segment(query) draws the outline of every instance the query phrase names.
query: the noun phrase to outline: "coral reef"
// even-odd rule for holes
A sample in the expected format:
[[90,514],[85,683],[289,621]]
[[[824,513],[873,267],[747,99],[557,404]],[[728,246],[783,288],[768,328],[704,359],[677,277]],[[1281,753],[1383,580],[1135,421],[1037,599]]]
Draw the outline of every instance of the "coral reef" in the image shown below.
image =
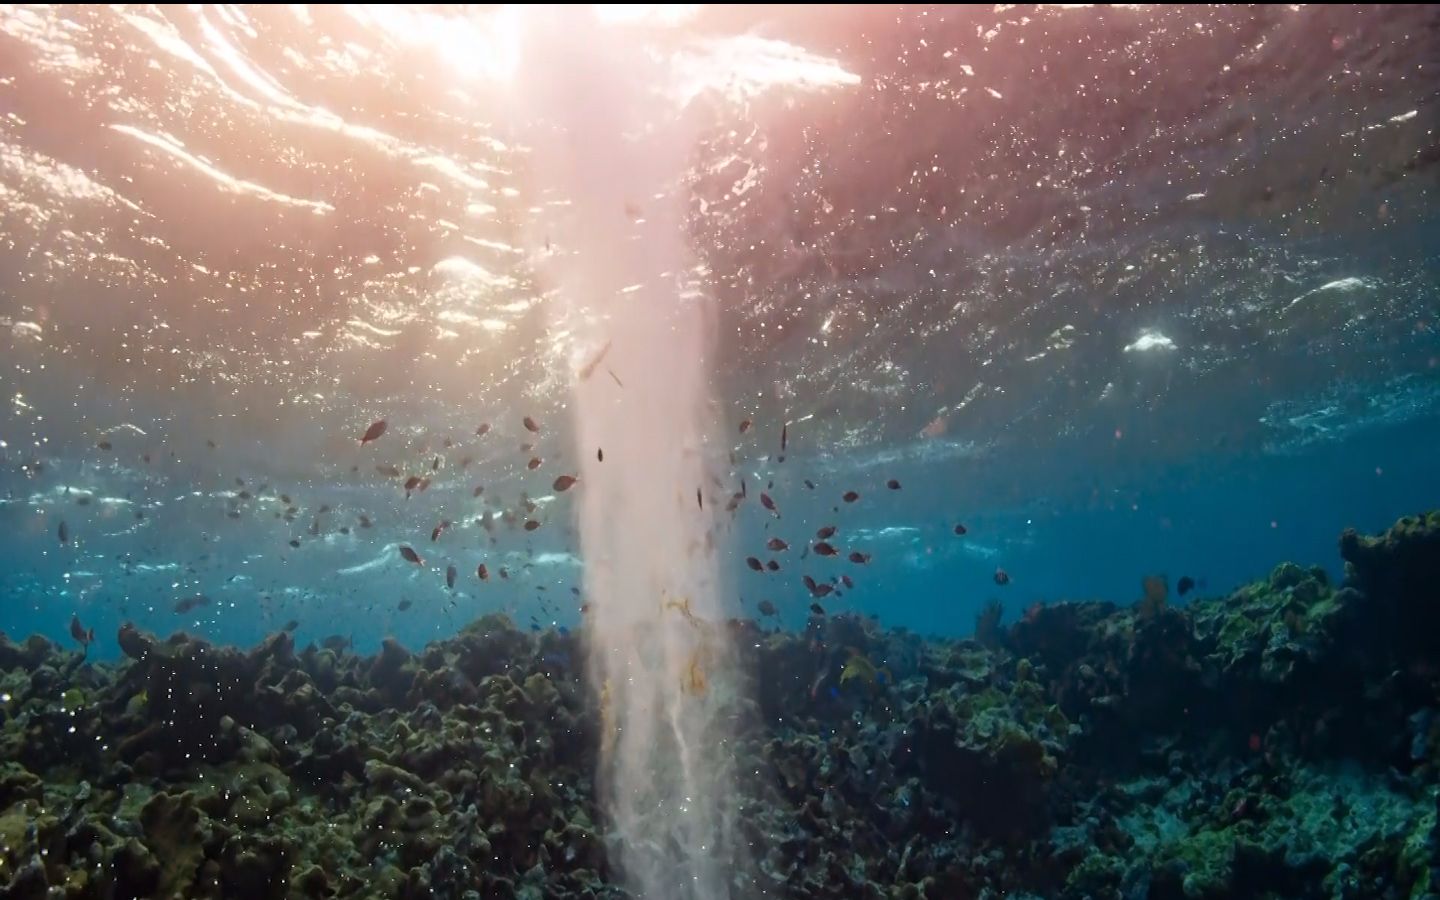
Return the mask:
[[[1263,897],[1440,899],[1440,612],[1440,514],[1403,519],[1381,536],[1343,535],[1346,583],[1289,563],[1229,594],[1166,606],[1157,588],[1133,608],[1093,602],[1038,605],[1007,628],[991,607],[975,640],[928,640],[851,615],[814,616],[798,635],[734,621],[743,669],[755,674],[755,696],[736,707],[743,837],[751,849],[737,896],[911,900],[958,897],[1175,898]],[[181,634],[164,639],[123,627],[120,664],[96,664],[38,637],[17,644],[0,635],[0,898],[618,898],[627,896],[607,861],[606,826],[591,783],[601,719],[583,677],[583,639],[557,631],[529,633],[491,615],[415,653],[390,640],[372,657],[313,645],[298,650],[285,632],[246,652]]]

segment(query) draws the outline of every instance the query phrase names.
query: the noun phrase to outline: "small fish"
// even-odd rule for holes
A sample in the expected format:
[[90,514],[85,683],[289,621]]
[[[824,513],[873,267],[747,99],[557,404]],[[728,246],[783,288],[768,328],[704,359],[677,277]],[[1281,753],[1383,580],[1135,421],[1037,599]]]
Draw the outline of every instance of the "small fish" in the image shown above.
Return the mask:
[[432,471],[438,471],[440,463],[440,459],[437,455],[432,462]]
[[755,557],[751,556],[746,558],[746,564],[753,570],[759,572],[763,571],[764,567],[760,560]]
[[1008,585],[1010,582],[1010,576],[1002,568],[997,568],[993,577],[996,584],[1002,586]]
[[433,528],[431,538],[432,542],[437,541],[439,536],[450,527],[451,523],[449,520],[442,520]]
[[868,564],[871,555],[857,551],[853,551],[849,554],[848,558],[852,563],[861,564]]
[[482,581],[488,581],[489,577],[489,571],[487,565],[482,563],[477,566],[477,576]]
[[358,521],[359,526],[366,529],[371,528],[373,524],[372,520],[366,514],[359,514]]
[[899,481],[895,479],[891,479],[887,481],[887,487],[891,490],[901,490],[901,485]]
[[69,631],[72,638],[82,645],[82,647],[88,650],[88,646],[94,641],[94,628],[88,630],[84,629],[77,614],[72,614],[72,618],[69,627]]
[[819,540],[827,540],[836,533],[836,526],[828,525],[819,529],[816,534],[816,538]]
[[508,572],[507,568],[502,566],[499,571],[499,576],[503,579],[508,579]]
[[62,520],[59,524],[57,531],[57,535],[59,542],[63,545],[68,544],[69,540],[69,534],[67,524]]
[[771,537],[767,543],[767,549],[776,552],[782,552],[788,549],[788,543],[777,537]]
[[476,429],[474,434],[477,436],[483,436],[489,432],[491,428],[490,424],[488,422],[480,424]]
[[807,489],[814,490],[816,487],[815,483],[809,479],[805,479],[804,483]]
[[407,545],[402,545],[398,548],[402,558],[411,563],[418,566],[423,564],[423,560],[415,550]]
[[608,339],[595,356],[579,371],[579,381],[588,381],[594,371],[600,364],[608,353],[611,347],[611,341]]
[[813,593],[818,585],[810,575],[803,575],[802,580],[808,590]]
[[477,485],[472,492],[472,497],[476,498],[480,497],[484,490],[483,485]]
[[746,481],[742,476],[741,483],[741,490],[740,495],[743,499],[748,496],[747,485]]
[[412,601],[409,599],[403,599],[398,605],[397,609],[402,612],[408,610],[412,605]]
[[756,607],[762,616],[772,617],[778,615],[778,611],[774,604],[769,600],[761,600]]
[[293,505],[291,497],[287,494],[281,494],[280,499],[285,506],[289,506]]
[[542,460],[537,457],[532,457],[527,464],[527,468],[530,470],[535,470],[542,464]]
[[446,437],[443,441],[443,446],[448,449],[454,447],[454,442],[450,437]]
[[560,475],[554,481],[552,485],[553,490],[560,492],[566,491],[575,484],[578,480],[577,476],[567,475]]
[[701,491],[701,489],[697,487],[696,492],[697,506],[703,510],[703,497]]
[[825,597],[834,591],[833,585],[826,583],[819,583],[811,594],[816,597]]
[[419,486],[421,480],[421,476],[412,475],[405,480],[403,487],[407,493],[412,491]]
[[822,556],[836,556],[838,551],[833,546],[826,542],[822,541],[816,543],[813,548],[816,554]]
[[526,521],[523,527],[527,532],[536,530],[540,527],[540,523],[537,521],[532,519]]
[[1189,576],[1182,576],[1177,583],[1177,595],[1183,596],[1195,587],[1195,580]]
[[110,441],[106,440],[101,440],[96,445],[99,450],[108,451],[112,449],[112,445]]
[[457,570],[454,564],[447,566],[446,575],[446,580],[447,588],[453,589],[454,587],[457,575]]
[[766,493],[762,492],[760,497],[762,505],[764,508],[779,516],[777,507],[772,498]]
[[968,530],[964,524],[956,524],[954,527],[954,534],[958,536],[964,536]]
[[859,499],[859,494],[852,490],[845,493],[841,498],[847,503],[852,503]]
[[854,583],[852,579],[847,575],[841,574],[841,580],[847,589],[854,589]]
[[286,622],[281,631],[288,633],[292,633],[299,627],[300,623],[298,620],[293,619]]
[[187,597],[176,602],[173,607],[174,612],[178,614],[183,614],[200,607],[207,605],[211,602],[209,597],[202,593]]
[[782,426],[782,430],[781,449],[782,453],[786,450],[788,442],[788,423]]
[[779,571],[780,567],[777,561],[773,560],[769,560],[766,564],[766,568],[770,571],[773,572]]
[[374,441],[381,437],[386,431],[387,427],[387,423],[384,419],[373,422],[364,433],[360,440],[360,445],[362,446],[367,443]]
[[252,494],[247,490],[242,490],[237,495],[239,499],[244,500],[248,500],[252,498]]
[[526,429],[533,433],[540,433],[540,427],[531,416],[525,416],[523,420],[523,424]]
[[300,548],[300,541],[297,539],[292,539],[287,543],[293,548]]
[[823,607],[817,603],[812,603],[809,608],[814,615],[821,616],[825,616],[826,613]]
[[739,425],[739,434],[745,434],[749,430],[752,424],[751,420],[745,418]]
[[624,388],[624,384],[614,372],[611,368],[607,366],[606,371],[619,387]]
[[603,448],[597,448],[597,462],[603,462],[604,458]]

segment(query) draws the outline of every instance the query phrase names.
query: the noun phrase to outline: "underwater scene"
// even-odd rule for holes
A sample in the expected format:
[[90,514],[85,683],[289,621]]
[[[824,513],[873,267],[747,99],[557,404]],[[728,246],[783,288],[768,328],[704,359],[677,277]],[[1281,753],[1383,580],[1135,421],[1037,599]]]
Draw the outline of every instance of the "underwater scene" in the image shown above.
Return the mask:
[[1213,900],[1217,898],[1440,899],[1440,8],[1429,6],[792,6],[0,5],[0,898],[448,898],[452,900]]

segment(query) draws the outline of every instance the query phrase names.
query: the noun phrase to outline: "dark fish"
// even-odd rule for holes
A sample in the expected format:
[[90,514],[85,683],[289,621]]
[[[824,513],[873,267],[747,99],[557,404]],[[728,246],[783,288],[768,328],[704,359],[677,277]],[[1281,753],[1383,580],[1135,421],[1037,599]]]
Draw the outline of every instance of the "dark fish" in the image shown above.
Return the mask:
[[816,597],[825,597],[834,591],[834,587],[830,584],[820,582],[812,593]]
[[499,576],[503,579],[508,579],[508,572],[507,568],[502,566],[499,571]]
[[604,457],[603,448],[597,448],[597,462],[603,462]]
[[202,593],[181,599],[174,604],[173,609],[175,613],[180,614],[186,613],[192,610],[210,604],[210,598],[206,595]]
[[283,626],[282,631],[289,633],[293,632],[299,627],[300,623],[298,620],[290,620]]
[[741,483],[741,490],[740,494],[742,498],[746,497],[748,496],[746,480],[742,476]]
[[432,471],[438,471],[440,463],[440,459],[437,455],[432,462]]
[[449,520],[442,520],[433,528],[431,538],[432,542],[437,541],[439,536],[452,524]]
[[749,430],[752,424],[751,420],[745,419],[739,425],[739,434],[745,434]]
[[77,614],[73,614],[69,627],[70,636],[84,647],[88,649],[89,644],[94,641],[94,632],[93,628],[88,630],[84,629]]
[[412,475],[406,479],[403,486],[406,491],[409,492],[417,488],[422,480],[420,476]]
[[619,387],[624,388],[624,384],[614,372],[611,368],[607,366],[606,371]]
[[814,615],[825,616],[826,612],[820,604],[816,603],[812,603],[809,608]]
[[781,449],[782,453],[785,451],[788,443],[788,423],[782,427]]
[[235,481],[237,487],[244,487],[245,482],[244,482],[243,478],[237,477],[236,476]]
[[773,572],[779,571],[780,567],[777,561],[773,560],[769,560],[766,564],[766,568],[770,571]]
[[488,422],[478,426],[475,432],[475,436],[483,436],[492,428]]
[[822,556],[833,556],[837,555],[836,549],[827,542],[822,541],[816,543],[813,548],[816,554]]
[[461,459],[460,465],[462,469],[467,469],[472,464],[473,460],[471,456],[466,456]]
[[773,480],[772,480],[767,483],[767,490],[773,490],[774,485]]
[[374,441],[381,437],[385,432],[387,428],[387,423],[384,419],[373,422],[364,433],[360,440],[361,445]]
[[806,575],[801,578],[803,582],[809,591],[814,592],[816,588],[817,584],[811,576]]
[[767,548],[772,551],[777,552],[781,552],[787,550],[789,545],[784,540],[777,537],[772,537],[767,543]]
[[746,558],[746,564],[753,570],[759,572],[763,571],[764,567],[760,560],[752,556]]
[[778,611],[774,604],[768,600],[761,600],[756,607],[762,616],[772,617],[778,615]]
[[854,589],[854,583],[852,579],[847,575],[841,574],[841,580],[847,589]]
[[809,489],[814,490],[816,486],[811,480],[805,478],[804,483],[808,490]]
[[287,494],[281,494],[279,499],[287,506],[293,505],[291,497]]
[[997,568],[993,577],[996,584],[1003,586],[1010,584],[1010,576],[1002,568]]
[[368,529],[368,528],[372,527],[372,521],[366,514],[360,514],[358,518],[359,527]]
[[453,589],[455,584],[457,573],[456,567],[452,564],[452,565],[447,566],[446,575],[446,580],[447,588]]
[[101,440],[96,445],[99,450],[108,451],[112,449],[112,445],[110,441],[106,440]]
[[69,538],[69,534],[67,524],[62,520],[59,524],[57,532],[59,542],[63,545],[68,544]]
[[527,464],[527,468],[530,470],[535,470],[542,464],[542,460],[537,457],[532,457]]
[[965,525],[961,524],[956,524],[954,527],[954,534],[958,536],[963,536],[967,533],[967,529]]
[[899,481],[895,479],[891,479],[887,481],[887,487],[892,490],[898,490],[902,488]]
[[533,433],[539,433],[540,427],[531,417],[527,416],[523,420],[523,424],[526,429]]
[[1195,580],[1189,576],[1182,576],[1177,583],[1177,595],[1183,596],[1195,587]]
[[852,490],[845,493],[841,498],[847,503],[852,503],[859,499],[859,494]]
[[537,521],[532,519],[526,521],[523,526],[526,531],[533,531],[539,528],[541,524]]
[[398,605],[398,610],[403,612],[409,609],[412,605],[412,601],[409,599],[403,599]]
[[287,543],[293,548],[300,548],[300,541],[297,539],[292,539]]
[[703,510],[703,499],[701,489],[697,487],[696,492],[697,506]]
[[423,561],[417,552],[407,545],[402,545],[398,548],[402,558],[411,563],[417,565],[423,565]]
[[784,454],[780,454],[777,458],[777,463],[783,463],[786,458]]
[[760,499],[763,507],[775,514],[778,518],[778,510],[772,498],[766,493],[762,492]]
[[485,563],[480,563],[477,568],[477,575],[480,580],[487,581],[489,577],[489,570]]
[[237,495],[239,499],[244,500],[248,500],[252,498],[252,494],[247,490],[242,490]]
[[472,497],[476,498],[480,497],[484,490],[483,485],[477,485],[472,492]]
[[576,483],[578,479],[576,476],[566,475],[561,475],[556,478],[552,484],[552,488],[558,492],[562,492],[566,491]]
[[821,528],[817,531],[816,536],[817,540],[827,540],[836,533],[836,526],[829,525]]
[[848,557],[852,563],[861,564],[868,564],[871,555],[857,551],[852,551]]

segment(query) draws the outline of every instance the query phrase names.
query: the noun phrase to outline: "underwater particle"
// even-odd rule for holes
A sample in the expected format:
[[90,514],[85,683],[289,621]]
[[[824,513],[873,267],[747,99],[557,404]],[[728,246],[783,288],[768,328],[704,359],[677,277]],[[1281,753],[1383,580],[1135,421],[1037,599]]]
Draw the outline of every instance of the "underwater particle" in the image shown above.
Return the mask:
[[1195,580],[1189,576],[1182,576],[1177,583],[1177,596],[1183,596],[1195,587]]
[[603,462],[604,458],[603,448],[597,448],[597,462]]
[[852,490],[845,493],[841,498],[847,503],[852,503],[859,499],[859,494]]
[[782,539],[777,537],[772,537],[767,542],[767,549],[776,552],[781,552],[788,550],[789,544]]
[[826,613],[823,607],[817,603],[812,603],[809,608],[812,614],[819,616],[825,616]]
[[453,589],[455,585],[457,573],[456,567],[453,564],[446,567],[446,584],[448,589]]
[[776,560],[770,560],[766,562],[766,567],[769,571],[774,572],[779,571],[780,566]]
[[533,433],[540,433],[540,427],[531,416],[525,416],[523,419],[523,426],[529,431]]
[[778,615],[778,610],[770,600],[761,600],[756,607],[762,616],[773,617]]
[[964,524],[956,524],[953,530],[955,535],[960,536],[964,536],[968,530]]
[[487,565],[482,563],[477,566],[477,576],[482,581],[488,581],[489,577],[489,571]]
[[821,541],[815,544],[813,548],[816,554],[822,556],[833,556],[837,555],[837,550],[827,542]]
[[996,568],[993,578],[996,584],[1002,586],[1008,585],[1010,582],[1010,576],[1001,568]]
[[194,609],[208,605],[211,602],[209,596],[202,593],[183,598],[173,605],[173,611],[178,614],[184,614]]
[[866,564],[870,561],[870,555],[859,551],[853,551],[849,554],[848,558],[852,563],[861,564],[861,565]]
[[542,464],[542,460],[538,457],[532,457],[527,464],[527,468],[532,471],[538,468]]
[[540,527],[540,523],[537,520],[531,519],[524,522],[524,530],[528,532],[536,530]]
[[406,479],[403,486],[405,491],[407,492],[407,495],[419,486],[421,481],[421,476],[413,475]]
[[578,481],[578,477],[570,475],[561,475],[556,478],[552,484],[552,489],[558,492],[562,492],[566,491]]
[[901,490],[901,485],[899,481],[895,479],[889,479],[887,482],[887,487],[891,490]]
[[489,432],[491,427],[489,423],[485,422],[480,424],[475,431],[475,436],[483,436]]
[[77,614],[72,614],[72,618],[70,622],[69,629],[70,636],[88,650],[88,646],[93,642],[95,637],[93,627],[87,630],[83,627]]
[[112,449],[112,445],[110,441],[106,440],[101,440],[96,444],[98,450],[104,451],[108,451]]
[[398,605],[397,609],[402,612],[408,610],[412,605],[412,601],[409,599],[403,599]]
[[407,545],[400,545],[399,551],[402,558],[411,563],[418,566],[423,564],[423,560],[415,550]]
[[740,422],[738,430],[740,434],[745,434],[750,428],[752,424],[751,420],[745,419]]
[[804,483],[807,489],[814,490],[816,486],[814,482],[809,479],[805,479],[803,483]]
[[66,522],[62,520],[58,525],[57,536],[60,544],[64,545],[69,543],[69,534]]
[[757,572],[763,571],[764,567],[760,560],[754,556],[746,557],[746,564],[753,570]]
[[768,493],[762,492],[760,498],[763,507],[776,515],[777,518],[780,517],[775,503]]
[[843,574],[839,577],[847,589],[853,589],[855,585],[852,579],[847,574]]
[[[369,426],[362,436],[359,443],[362,446],[379,438],[387,431],[387,421],[382,419],[374,422]],[[212,441],[211,446],[215,447]]]
[[836,533],[836,526],[828,525],[819,529],[816,534],[816,538],[819,540],[827,540]]

